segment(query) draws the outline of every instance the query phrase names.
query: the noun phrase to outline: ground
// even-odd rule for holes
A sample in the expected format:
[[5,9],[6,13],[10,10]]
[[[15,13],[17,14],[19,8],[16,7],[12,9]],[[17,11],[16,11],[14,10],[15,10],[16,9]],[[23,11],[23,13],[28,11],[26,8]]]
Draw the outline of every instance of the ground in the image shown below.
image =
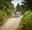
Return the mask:
[[0,29],[1,30],[16,30],[17,26],[18,27],[20,20],[22,16],[21,17],[11,18],[6,19],[8,20]]

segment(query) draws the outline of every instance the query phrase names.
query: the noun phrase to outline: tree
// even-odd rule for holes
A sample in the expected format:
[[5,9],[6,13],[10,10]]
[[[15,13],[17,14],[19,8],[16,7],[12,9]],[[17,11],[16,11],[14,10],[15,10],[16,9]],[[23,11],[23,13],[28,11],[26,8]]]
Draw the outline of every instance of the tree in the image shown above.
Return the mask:
[[13,3],[12,5],[11,0],[0,0],[0,26],[2,26],[7,20],[6,19],[9,15],[11,18],[12,14],[12,13],[14,9]]
[[14,11],[14,9],[13,11],[14,7],[12,3],[11,4],[11,0],[0,0],[0,10],[5,11],[8,15],[9,13],[13,14],[10,12]]
[[17,3],[16,11],[21,11],[21,6],[18,4]]
[[25,7],[32,8],[32,0],[25,0],[21,3],[23,3]]
[[6,9],[10,7],[11,7],[11,4],[13,6],[11,2],[11,0],[0,0],[0,9]]
[[[19,6],[21,7],[17,9],[22,9],[21,10],[22,14],[23,14],[27,11],[32,11],[32,0],[23,0],[22,4],[23,2],[23,5]],[[19,11],[19,10],[18,10],[18,11]]]

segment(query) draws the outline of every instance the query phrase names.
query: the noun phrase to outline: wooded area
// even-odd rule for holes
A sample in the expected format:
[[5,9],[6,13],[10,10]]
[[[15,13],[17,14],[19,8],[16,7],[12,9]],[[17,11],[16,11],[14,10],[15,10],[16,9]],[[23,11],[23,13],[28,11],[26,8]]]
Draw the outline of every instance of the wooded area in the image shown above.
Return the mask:
[[[23,16],[20,23],[18,28],[16,29],[19,30],[32,30],[32,0],[23,0],[22,4],[23,3],[24,4],[20,6],[19,3],[17,7],[16,6],[17,11],[21,11],[21,12],[23,15]],[[21,10],[19,10],[19,9],[20,9]]]
[[14,7],[12,3],[11,4],[11,0],[0,0],[0,24],[5,24],[3,23],[7,20],[4,20],[8,17],[12,17],[12,13],[14,12]]
[[[14,0],[0,0],[0,26],[1,26],[8,20],[5,20],[9,17],[13,17],[15,15],[16,17],[16,12],[19,12],[21,16],[22,15],[23,15],[23,19],[22,17],[20,24],[18,25],[21,26],[21,27],[18,27],[17,30],[32,30],[32,0],[23,0],[22,4],[24,5],[19,5],[18,3],[15,9],[14,6],[14,5],[10,2]],[[22,27],[22,26],[23,26],[24,27]]]

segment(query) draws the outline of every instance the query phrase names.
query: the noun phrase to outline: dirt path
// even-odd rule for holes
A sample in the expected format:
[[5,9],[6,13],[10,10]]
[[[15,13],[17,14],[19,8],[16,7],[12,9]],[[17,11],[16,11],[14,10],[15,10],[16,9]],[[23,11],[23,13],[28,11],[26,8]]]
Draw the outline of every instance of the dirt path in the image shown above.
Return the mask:
[[17,28],[20,21],[20,18],[22,17],[17,17],[19,18],[9,18],[7,22],[1,27],[1,30],[16,30],[16,28]]

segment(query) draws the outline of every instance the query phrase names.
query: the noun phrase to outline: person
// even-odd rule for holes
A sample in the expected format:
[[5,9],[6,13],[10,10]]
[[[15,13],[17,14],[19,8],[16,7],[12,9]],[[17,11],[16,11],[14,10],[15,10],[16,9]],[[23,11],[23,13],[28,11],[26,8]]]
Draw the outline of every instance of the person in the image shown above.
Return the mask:
[[16,15],[17,18],[18,16],[19,18],[20,14],[17,10]]

